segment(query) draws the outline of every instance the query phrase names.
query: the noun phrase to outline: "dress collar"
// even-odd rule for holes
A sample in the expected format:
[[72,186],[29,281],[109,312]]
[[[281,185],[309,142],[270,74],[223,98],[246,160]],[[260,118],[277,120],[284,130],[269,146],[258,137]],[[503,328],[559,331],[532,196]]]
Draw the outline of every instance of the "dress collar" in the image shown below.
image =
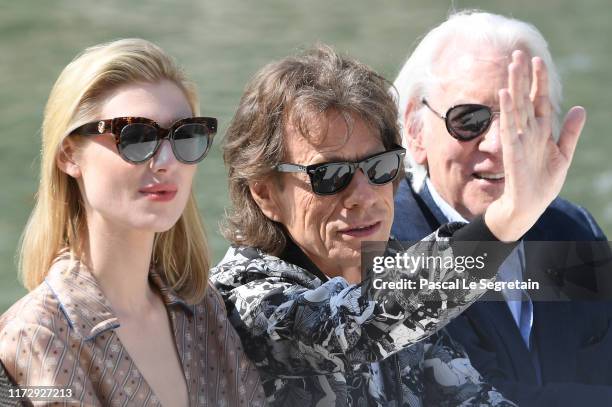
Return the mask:
[[[61,311],[67,320],[70,327],[78,335],[86,340],[90,340],[107,331],[118,328],[120,324],[107,299],[104,295],[98,282],[85,265],[65,251],[56,260],[52,266],[44,282],[58,302]],[[193,307],[177,296],[156,271],[150,270],[149,279],[158,290],[166,307],[173,307],[177,305],[189,314],[193,314]]]

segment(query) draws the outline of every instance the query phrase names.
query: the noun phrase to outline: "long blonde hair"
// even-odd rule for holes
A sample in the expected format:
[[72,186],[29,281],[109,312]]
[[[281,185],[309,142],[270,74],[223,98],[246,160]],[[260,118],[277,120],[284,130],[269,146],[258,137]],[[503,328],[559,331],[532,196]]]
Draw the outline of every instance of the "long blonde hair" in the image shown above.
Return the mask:
[[[61,250],[68,249],[77,254],[82,249],[87,227],[81,195],[76,180],[61,171],[57,164],[57,157],[64,139],[69,131],[85,123],[95,120],[100,104],[109,92],[125,84],[136,82],[157,82],[161,80],[170,80],[182,89],[187,98],[194,115],[199,114],[199,103],[196,88],[172,59],[160,47],[141,39],[123,39],[88,48],[78,56],[63,70],[52,89],[45,109],[42,130],[42,145],[39,187],[34,208],[22,236],[19,258],[19,267],[24,286],[30,290],[39,285],[44,279],[53,261]],[[210,259],[206,237],[193,193],[192,193],[178,222],[168,231],[156,234],[153,252],[153,259],[161,270],[167,283],[185,300],[194,303],[201,299],[206,289]]]

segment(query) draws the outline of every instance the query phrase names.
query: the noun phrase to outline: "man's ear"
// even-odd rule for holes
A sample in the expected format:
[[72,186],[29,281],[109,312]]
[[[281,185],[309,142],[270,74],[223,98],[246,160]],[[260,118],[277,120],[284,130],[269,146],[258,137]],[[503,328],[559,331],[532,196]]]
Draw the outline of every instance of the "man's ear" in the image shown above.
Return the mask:
[[265,179],[267,180],[250,182],[249,187],[251,195],[265,216],[274,221],[280,222],[280,209],[275,199],[273,180],[269,179]]
[[56,162],[61,171],[76,179],[81,177],[82,173],[80,168],[75,159],[76,146],[74,141],[70,138],[66,137],[60,144],[60,150],[56,158]]
[[419,165],[427,165],[427,156],[424,141],[422,110],[421,111],[422,103],[416,100],[412,99],[408,103],[403,118],[403,136],[405,139],[409,150],[413,158]]

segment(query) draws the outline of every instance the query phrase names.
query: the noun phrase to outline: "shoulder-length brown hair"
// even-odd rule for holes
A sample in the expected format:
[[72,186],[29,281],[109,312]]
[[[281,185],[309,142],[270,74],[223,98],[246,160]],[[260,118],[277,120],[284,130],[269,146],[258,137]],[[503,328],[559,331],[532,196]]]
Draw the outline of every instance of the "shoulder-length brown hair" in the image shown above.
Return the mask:
[[[53,261],[60,251],[67,249],[78,255],[83,246],[87,226],[82,198],[76,181],[57,166],[57,157],[64,139],[70,130],[95,119],[100,104],[109,92],[123,85],[135,82],[156,82],[169,79],[184,91],[194,115],[199,113],[199,103],[196,89],[175,62],[160,47],[141,39],[125,39],[90,47],[74,59],[62,72],[53,87],[45,109],[42,130],[42,148],[39,186],[33,211],[22,236],[19,267],[24,286],[31,290],[43,281]],[[187,301],[196,302],[203,297],[206,288],[210,259],[206,238],[194,197],[192,193],[178,222],[166,232],[156,234],[153,252],[153,259],[161,269],[168,284]]]
[[284,132],[287,125],[295,125],[301,134],[307,136],[310,120],[335,109],[347,118],[354,115],[364,121],[380,134],[384,147],[389,148],[401,143],[397,120],[396,104],[388,91],[390,83],[367,66],[352,59],[338,54],[330,46],[318,45],[304,53],[279,60],[262,68],[248,83],[225,137],[223,147],[224,161],[229,173],[229,188],[231,207],[227,212],[222,231],[225,237],[234,244],[257,247],[268,253],[278,254],[285,248],[286,238],[282,225],[267,218],[262,212],[250,194],[249,183],[263,180],[271,175],[274,167],[281,162],[284,156]]

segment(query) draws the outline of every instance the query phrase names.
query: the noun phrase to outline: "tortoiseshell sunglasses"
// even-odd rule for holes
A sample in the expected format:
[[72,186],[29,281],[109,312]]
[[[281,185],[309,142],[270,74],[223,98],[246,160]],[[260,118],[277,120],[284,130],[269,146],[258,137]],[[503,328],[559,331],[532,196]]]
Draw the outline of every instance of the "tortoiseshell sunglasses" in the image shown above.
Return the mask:
[[70,135],[76,134],[84,136],[92,136],[104,134],[113,134],[119,154],[125,161],[135,164],[144,163],[154,155],[165,138],[169,140],[173,152],[177,160],[186,164],[194,164],[202,160],[208,152],[213,142],[213,138],[217,130],[217,119],[209,117],[195,117],[178,120],[167,129],[163,128],[157,123],[151,119],[139,117],[119,117],[111,119],[101,120],[85,124],[71,131]]

